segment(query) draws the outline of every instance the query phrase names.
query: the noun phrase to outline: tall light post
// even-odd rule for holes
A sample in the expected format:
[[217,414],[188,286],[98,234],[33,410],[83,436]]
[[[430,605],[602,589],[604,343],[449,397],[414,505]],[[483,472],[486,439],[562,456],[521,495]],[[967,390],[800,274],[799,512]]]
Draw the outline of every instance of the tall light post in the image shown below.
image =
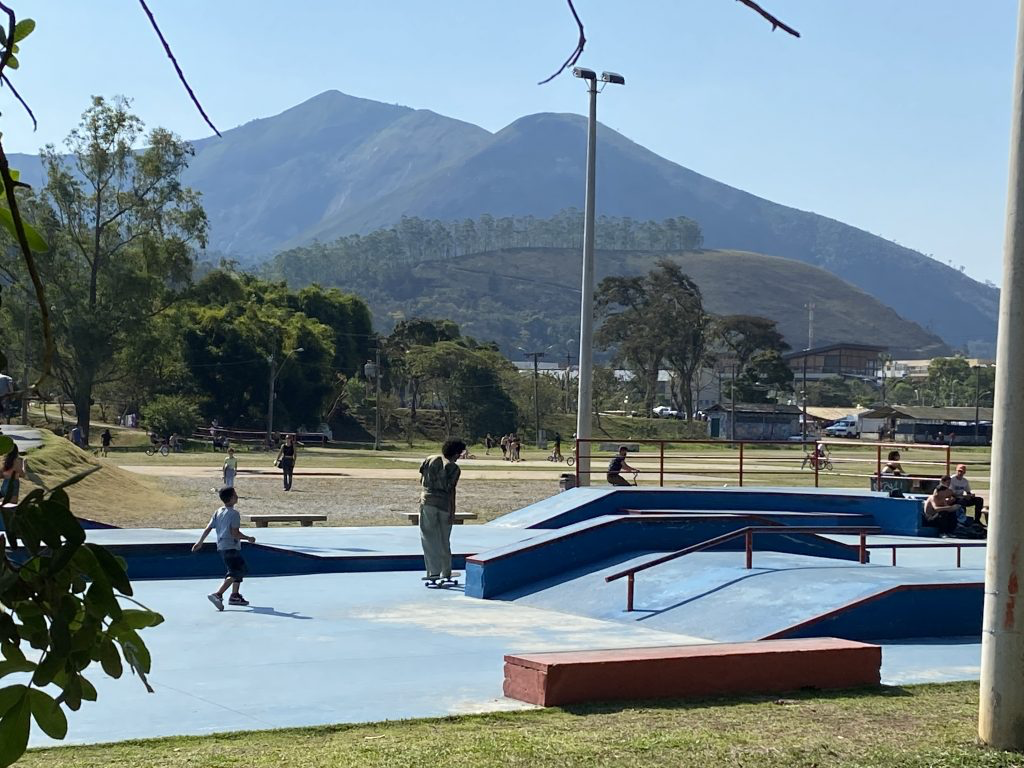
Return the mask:
[[282,361],[280,366],[275,366],[275,358],[274,354],[269,355],[267,359],[269,364],[269,393],[267,417],[266,443],[268,447],[272,444],[273,425],[276,381],[288,359],[294,354],[304,352],[304,348],[299,347],[289,351]]
[[380,376],[381,372],[380,359],[380,346],[378,345],[375,351],[375,361],[368,361],[364,366],[364,375],[368,377],[373,377],[375,384],[375,421],[374,444],[374,451],[380,450],[380,434],[381,430],[380,411]]
[[[578,443],[577,465],[579,485],[590,486],[590,447],[592,407],[594,279],[595,205],[598,76],[593,70],[577,67],[573,71],[573,76],[586,80],[589,96],[589,106],[583,261],[582,277],[577,417],[577,438],[583,442]],[[602,83],[624,85],[625,81],[621,75],[604,71],[599,78]]]
[[539,358],[544,357],[546,351],[552,349],[550,344],[544,351],[534,352],[530,352],[521,347],[517,347],[527,357],[533,357],[534,379],[534,398],[535,424],[535,442],[537,449],[541,448],[540,418],[539,415]]
[[991,481],[989,529],[987,552],[983,619],[978,733],[981,741],[995,748],[1018,751],[1024,748],[1024,685],[1024,611],[1015,610],[1019,584],[1024,582],[1024,561],[1018,555],[1024,544],[1024,517],[1018,514],[1020,477],[1024,474],[1024,398],[1020,392],[1024,376],[1024,0],[1019,3],[1011,134],[1008,197],[996,358]]

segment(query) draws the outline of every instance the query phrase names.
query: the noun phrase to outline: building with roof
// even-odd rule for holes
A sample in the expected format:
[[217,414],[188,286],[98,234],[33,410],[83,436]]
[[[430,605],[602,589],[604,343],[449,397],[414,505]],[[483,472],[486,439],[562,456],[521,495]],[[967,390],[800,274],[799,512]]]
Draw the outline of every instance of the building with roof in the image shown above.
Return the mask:
[[715,404],[705,410],[708,421],[708,435],[713,438],[744,440],[785,440],[800,433],[801,410],[797,405],[771,403],[765,404],[735,403],[724,402]]
[[875,381],[882,368],[882,358],[888,347],[874,345],[851,343],[838,343],[825,346],[791,352],[782,356],[793,372],[795,379],[799,381],[805,378],[810,382],[829,378],[855,378],[863,380]]
[[873,432],[884,426],[891,430],[896,441],[922,443],[991,444],[993,408],[891,405],[869,409],[859,415],[859,424],[862,434]]

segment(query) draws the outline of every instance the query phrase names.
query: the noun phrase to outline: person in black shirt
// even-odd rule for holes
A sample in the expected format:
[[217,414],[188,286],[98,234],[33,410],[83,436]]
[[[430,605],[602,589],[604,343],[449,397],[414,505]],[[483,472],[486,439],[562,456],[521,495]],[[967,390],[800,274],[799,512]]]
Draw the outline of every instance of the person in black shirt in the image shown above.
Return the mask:
[[283,476],[283,485],[285,492],[291,489],[296,456],[296,442],[295,435],[288,435],[285,441],[282,445],[279,451],[276,462],[282,470]]
[[622,470],[630,471],[635,474],[639,471],[627,464],[625,460],[628,450],[626,446],[620,446],[617,455],[609,462],[608,471],[606,477],[608,482],[615,486],[628,486],[632,485],[621,475]]

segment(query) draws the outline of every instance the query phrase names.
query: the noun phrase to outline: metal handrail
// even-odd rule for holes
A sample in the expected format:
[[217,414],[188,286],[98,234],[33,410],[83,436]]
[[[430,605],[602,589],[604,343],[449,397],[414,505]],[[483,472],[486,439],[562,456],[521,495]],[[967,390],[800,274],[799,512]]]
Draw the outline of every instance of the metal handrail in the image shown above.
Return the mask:
[[945,541],[941,542],[930,542],[918,544],[907,543],[895,544],[865,544],[866,549],[892,549],[892,558],[891,562],[892,566],[896,566],[896,549],[902,549],[948,548],[956,548],[957,552],[956,563],[957,568],[961,568],[962,556],[962,548],[972,548],[985,547],[987,543],[982,541],[966,542],[954,542]]
[[[692,553],[705,550],[741,536],[745,536],[746,569],[752,569],[753,547],[753,537],[754,533],[819,534],[825,533],[838,534],[859,534],[860,540],[857,546],[860,564],[867,562],[867,549],[866,536],[870,533],[880,533],[881,529],[876,526],[747,526],[665,555],[638,566],[634,566],[605,577],[606,584],[624,577],[627,577],[627,612],[632,612],[636,573]],[[851,547],[855,545],[841,545]]]

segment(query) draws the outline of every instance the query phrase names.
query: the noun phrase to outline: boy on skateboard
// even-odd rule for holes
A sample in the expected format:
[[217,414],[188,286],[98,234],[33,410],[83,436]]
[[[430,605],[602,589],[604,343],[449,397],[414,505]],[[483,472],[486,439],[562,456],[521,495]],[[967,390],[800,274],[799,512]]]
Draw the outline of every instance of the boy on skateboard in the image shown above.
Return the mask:
[[239,592],[240,585],[247,571],[247,567],[241,553],[241,539],[255,544],[255,537],[249,536],[240,531],[240,515],[234,507],[238,499],[235,489],[223,486],[218,493],[224,505],[214,513],[208,525],[192,549],[193,553],[199,551],[210,532],[216,530],[217,536],[217,548],[227,569],[225,579],[217,591],[208,595],[208,599],[218,611],[223,611],[223,595],[230,586],[232,592],[228,604],[234,606],[245,606],[250,605]]
[[450,582],[452,574],[452,559],[450,545],[451,529],[455,519],[456,489],[461,470],[457,465],[457,460],[467,446],[460,440],[450,440],[443,443],[441,455],[428,456],[422,463],[420,469],[421,498],[419,516],[419,525],[426,569],[426,582]]

